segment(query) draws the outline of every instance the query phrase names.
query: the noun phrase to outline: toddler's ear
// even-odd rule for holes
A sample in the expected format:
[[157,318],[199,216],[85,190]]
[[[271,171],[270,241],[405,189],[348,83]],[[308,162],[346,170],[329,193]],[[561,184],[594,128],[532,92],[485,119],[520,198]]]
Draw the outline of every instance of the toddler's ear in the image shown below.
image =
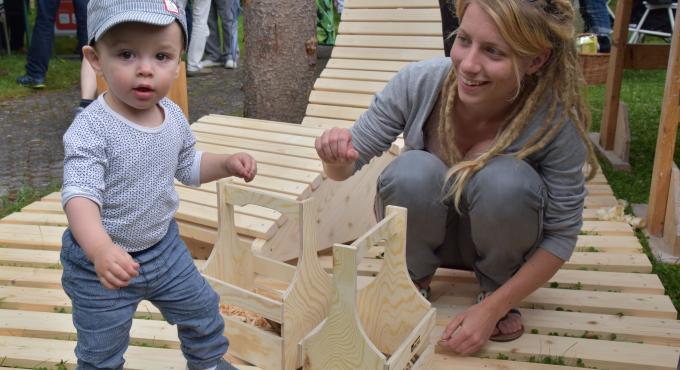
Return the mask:
[[97,75],[102,75],[101,63],[98,55],[96,51],[93,47],[89,45],[85,45],[82,50],[84,58],[88,61]]

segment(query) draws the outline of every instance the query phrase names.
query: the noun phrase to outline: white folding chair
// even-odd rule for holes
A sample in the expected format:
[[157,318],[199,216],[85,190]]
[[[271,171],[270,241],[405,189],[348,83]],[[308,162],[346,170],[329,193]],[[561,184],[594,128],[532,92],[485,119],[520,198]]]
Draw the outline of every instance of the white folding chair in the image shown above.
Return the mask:
[[650,3],[646,1],[642,3],[645,5],[646,9],[642,16],[637,24],[631,24],[628,31],[632,33],[629,39],[629,43],[641,43],[645,35],[653,35],[668,38],[672,37],[672,33],[651,30],[644,28],[646,22],[651,11],[654,10],[666,9],[669,19],[671,27],[671,32],[674,30],[674,19],[675,19],[673,11],[677,9],[677,1],[670,4],[663,4],[659,5]]

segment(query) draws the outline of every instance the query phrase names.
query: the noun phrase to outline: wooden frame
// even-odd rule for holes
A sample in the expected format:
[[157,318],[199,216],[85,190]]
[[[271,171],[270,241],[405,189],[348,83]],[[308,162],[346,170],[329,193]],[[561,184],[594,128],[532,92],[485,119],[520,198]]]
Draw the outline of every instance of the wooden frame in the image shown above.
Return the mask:
[[[314,200],[296,201],[253,190],[240,188],[230,184],[229,180],[218,181],[219,229],[217,242],[202,271],[208,281],[221,297],[222,302],[256,314],[281,325],[281,335],[242,322],[237,318],[225,316],[225,335],[231,339],[230,354],[266,370],[291,370],[299,367],[298,342],[326,316],[330,300],[331,278],[321,267],[316,255],[315,206]],[[244,206],[250,204],[257,205],[277,210],[298,228],[300,238],[298,263],[296,267],[262,256],[255,255],[249,246],[239,242],[234,219],[234,205]],[[271,288],[278,285],[285,285],[282,289]]]
[[[386,218],[351,245],[336,244],[333,249],[333,278],[335,290],[329,315],[302,343],[302,356],[304,360],[304,369],[313,370],[338,369],[368,369],[400,370],[411,364],[411,369],[427,369],[434,347],[430,342],[431,334],[435,324],[435,308],[417,291],[408,274],[405,259],[406,209],[388,205]],[[357,266],[369,249],[379,243],[385,243],[384,263],[374,280],[361,289],[357,288]],[[417,355],[415,362],[411,363]]]

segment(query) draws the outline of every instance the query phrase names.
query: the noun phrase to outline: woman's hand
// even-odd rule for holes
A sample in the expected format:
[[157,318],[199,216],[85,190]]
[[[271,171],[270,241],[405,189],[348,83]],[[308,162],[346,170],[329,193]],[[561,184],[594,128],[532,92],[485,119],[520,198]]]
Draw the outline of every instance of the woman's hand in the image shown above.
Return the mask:
[[498,312],[483,301],[470,307],[463,312],[459,314],[448,324],[443,333],[439,343],[441,345],[449,348],[455,352],[462,355],[469,355],[478,352],[494,332],[498,321],[502,316]]
[[354,148],[352,144],[352,138],[350,130],[345,128],[333,128],[323,132],[322,135],[315,140],[315,147],[318,154],[324,165],[327,175],[334,180],[343,180],[351,175],[354,162],[359,158],[359,154]]

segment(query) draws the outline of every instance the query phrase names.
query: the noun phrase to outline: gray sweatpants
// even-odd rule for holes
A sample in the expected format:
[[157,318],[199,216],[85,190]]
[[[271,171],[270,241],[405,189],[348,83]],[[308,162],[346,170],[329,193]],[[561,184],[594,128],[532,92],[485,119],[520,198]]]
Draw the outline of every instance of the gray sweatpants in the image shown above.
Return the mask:
[[445,204],[442,200],[442,187],[447,167],[438,157],[426,151],[411,150],[403,153],[384,170],[378,180],[375,210],[378,218],[382,218],[385,205],[396,205],[408,208],[406,258],[410,275],[414,281],[418,281],[434,273],[438,267],[456,268],[474,271],[482,288],[487,291],[493,291],[512,277],[542,241],[543,213],[546,196],[544,184],[539,174],[527,163],[509,156],[495,158],[469,180],[464,189],[459,214],[452,205]]

